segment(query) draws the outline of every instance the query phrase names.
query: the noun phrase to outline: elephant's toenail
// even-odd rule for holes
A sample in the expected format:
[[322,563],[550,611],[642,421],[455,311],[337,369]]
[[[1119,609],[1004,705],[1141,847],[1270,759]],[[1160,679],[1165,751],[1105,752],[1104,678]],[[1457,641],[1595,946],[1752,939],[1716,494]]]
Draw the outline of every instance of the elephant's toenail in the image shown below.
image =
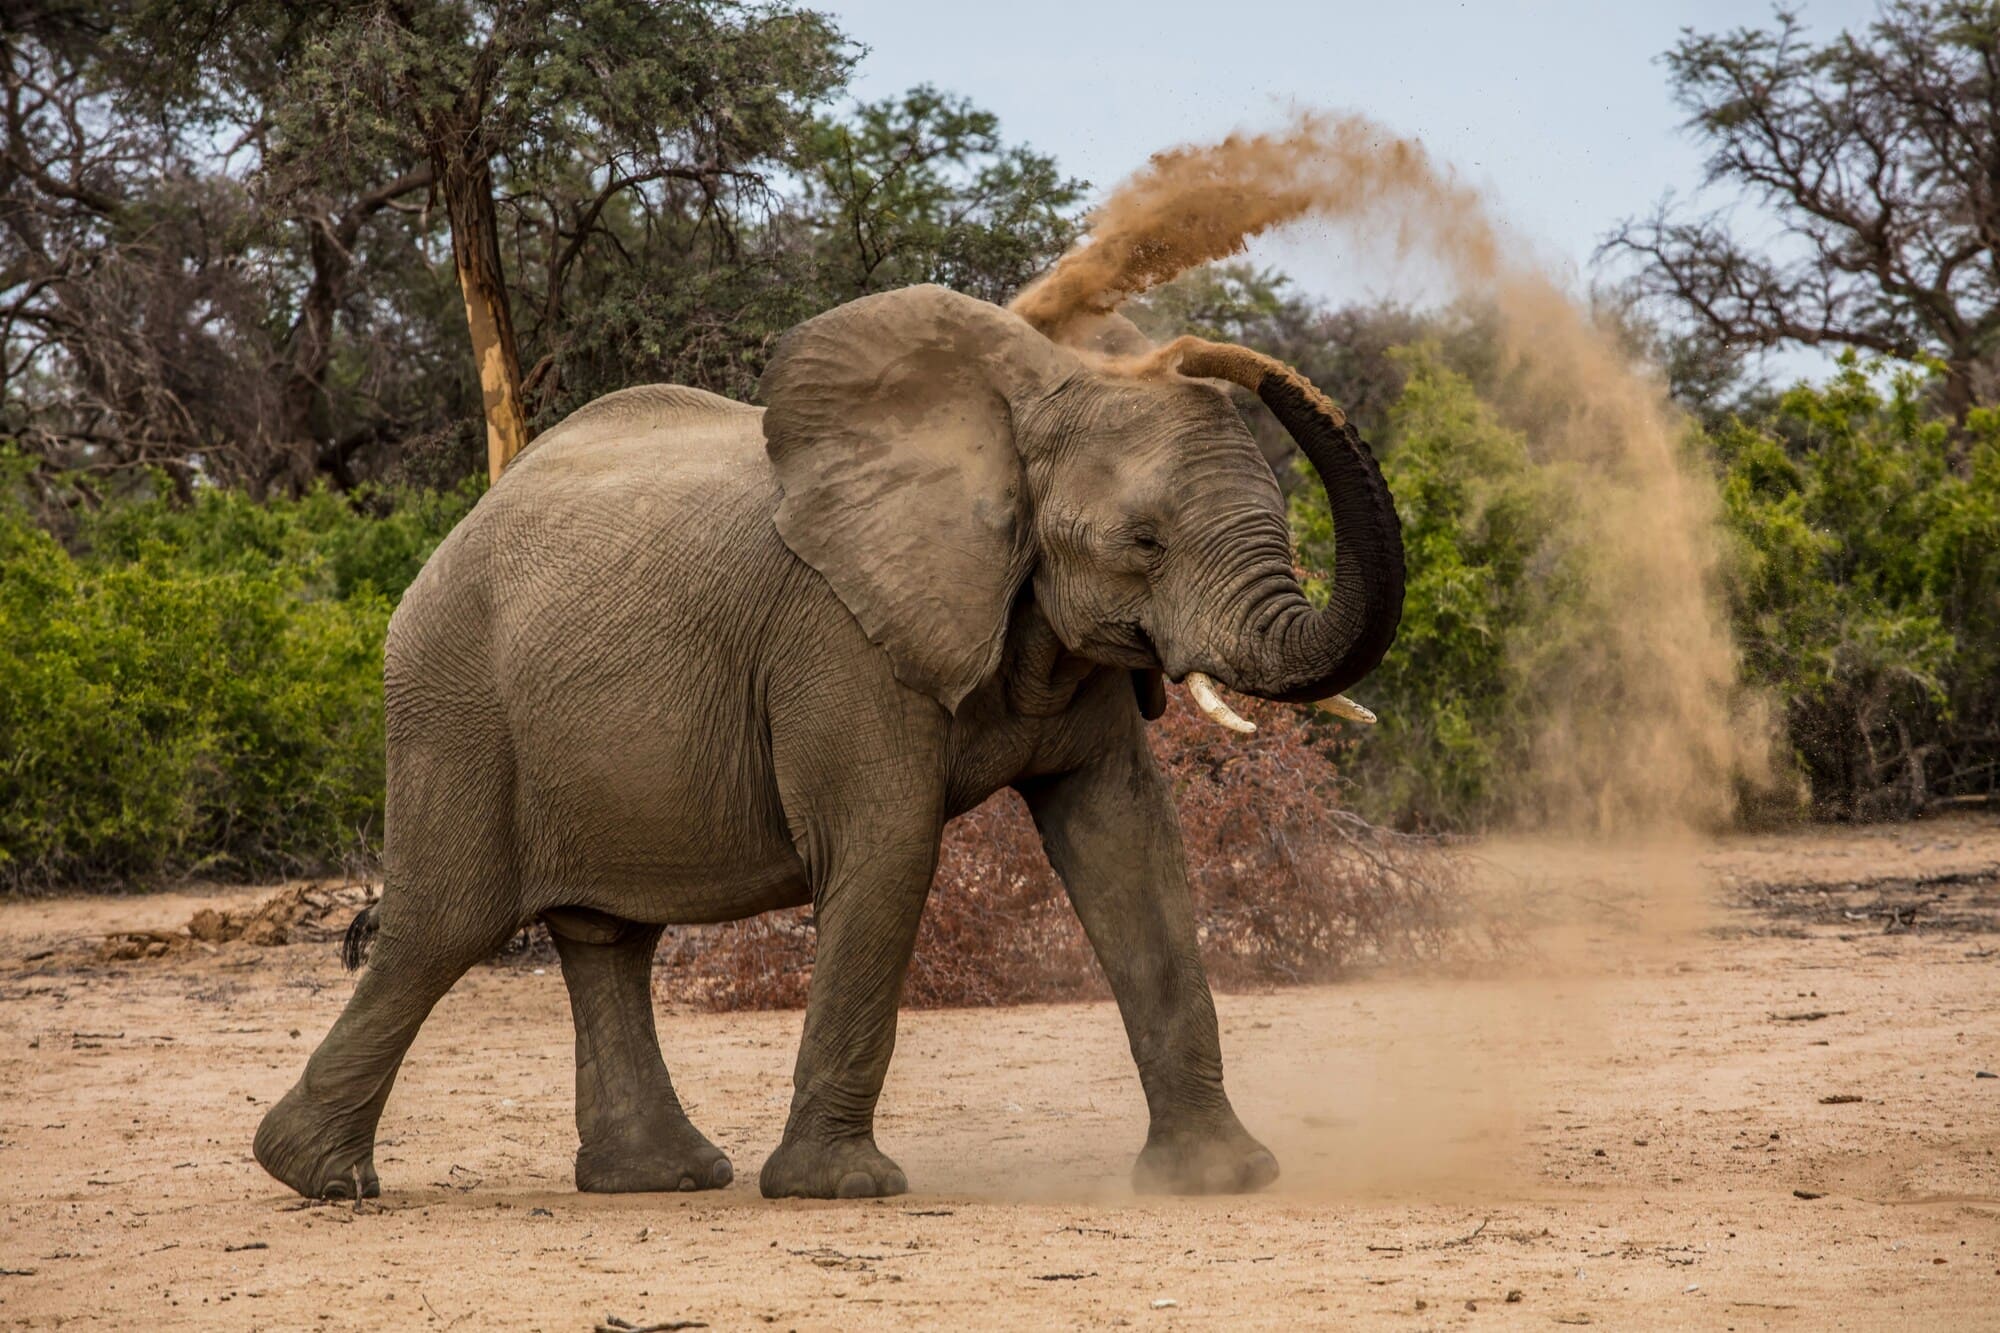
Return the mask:
[[678,1189],[682,1192],[694,1192],[697,1188],[696,1183],[692,1176],[684,1176],[679,1180]]
[[837,1187],[836,1196],[845,1199],[876,1197],[877,1189],[874,1180],[866,1172],[854,1171],[843,1176]]
[[711,1186],[717,1188],[726,1187],[733,1179],[733,1166],[727,1159],[717,1160],[709,1172]]

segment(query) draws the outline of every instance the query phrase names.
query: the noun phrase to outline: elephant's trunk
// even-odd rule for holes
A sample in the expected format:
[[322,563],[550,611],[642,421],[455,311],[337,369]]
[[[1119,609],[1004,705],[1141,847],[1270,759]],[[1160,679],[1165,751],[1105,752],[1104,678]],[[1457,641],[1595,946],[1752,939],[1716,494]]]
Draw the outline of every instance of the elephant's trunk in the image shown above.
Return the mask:
[[1312,702],[1335,696],[1363,678],[1380,662],[1396,635],[1404,597],[1405,568],[1399,521],[1388,488],[1369,449],[1336,406],[1295,371],[1270,358],[1239,347],[1183,337],[1159,354],[1188,376],[1226,379],[1251,389],[1274,413],[1311,463],[1328,495],[1336,542],[1333,588],[1325,610],[1314,610],[1295,581],[1287,578],[1256,606],[1245,608],[1244,629],[1227,665],[1228,683],[1247,693],[1288,702]]

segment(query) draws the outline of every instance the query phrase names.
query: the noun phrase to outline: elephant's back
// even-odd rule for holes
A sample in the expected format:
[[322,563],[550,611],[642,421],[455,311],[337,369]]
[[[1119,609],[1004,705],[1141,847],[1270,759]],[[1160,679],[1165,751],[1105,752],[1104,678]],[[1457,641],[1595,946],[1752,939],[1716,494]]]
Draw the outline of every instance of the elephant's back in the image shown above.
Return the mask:
[[619,577],[677,564],[675,583],[684,584],[714,569],[722,551],[774,557],[783,549],[771,521],[779,495],[762,439],[762,410],[686,386],[650,385],[626,389],[595,399],[537,437],[440,546],[405,596],[390,635],[391,657],[428,622],[465,616],[537,619],[560,588],[574,604],[616,595]]
[[586,598],[643,568],[671,569],[679,581],[701,578],[726,550],[742,556],[779,545],[771,520],[779,495],[762,436],[763,410],[694,388],[651,384],[614,392],[587,404],[531,442],[467,521],[484,527],[495,591],[530,598],[535,587],[574,577],[569,594]]
[[537,438],[447,541],[433,562],[455,579],[483,584],[501,679],[534,681],[544,674],[517,657],[544,654],[581,662],[629,648],[644,635],[667,635],[697,657],[725,653],[738,638],[745,589],[782,581],[798,567],[772,522],[780,495],[761,435],[763,411],[692,388],[658,385],[624,390],[595,400]]
[[573,467],[580,457],[650,442],[683,451],[697,448],[710,435],[735,439],[747,428],[761,441],[762,409],[691,386],[657,384],[628,387],[594,399],[536,437],[509,466],[507,477],[532,470],[533,461],[546,455],[569,458]]

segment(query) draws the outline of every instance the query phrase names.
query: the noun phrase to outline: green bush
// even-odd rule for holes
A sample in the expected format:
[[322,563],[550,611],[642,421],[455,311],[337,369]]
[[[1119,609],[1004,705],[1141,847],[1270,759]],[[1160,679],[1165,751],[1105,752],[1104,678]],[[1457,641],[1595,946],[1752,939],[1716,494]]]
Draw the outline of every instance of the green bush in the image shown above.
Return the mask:
[[1877,817],[1910,812],[1941,796],[1992,793],[2000,780],[2000,412],[1977,410],[1959,436],[1920,408],[1923,385],[1912,373],[1897,374],[1882,391],[1851,356],[1831,383],[1792,389],[1766,422],[1733,423],[1717,432],[1726,519],[1738,542],[1733,609],[1747,677],[1782,703],[1791,747],[1820,817]]
[[[1870,818],[1909,813],[1943,798],[2000,791],[2000,411],[1976,411],[1962,432],[1926,415],[1922,379],[1907,371],[1878,384],[1851,358],[1825,386],[1797,386],[1756,422],[1731,421],[1701,442],[1718,467],[1729,552],[1724,567],[1744,683],[1777,704],[1794,767],[1819,818]],[[1378,446],[1402,518],[1410,572],[1403,625],[1395,648],[1365,687],[1382,724],[1345,742],[1359,809],[1405,826],[1479,828],[1512,815],[1517,776],[1534,762],[1529,722],[1547,711],[1539,682],[1577,679],[1560,661],[1586,641],[1590,618],[1582,539],[1566,522],[1569,486],[1431,345],[1396,354],[1407,377]],[[1300,560],[1316,597],[1332,564],[1333,535],[1321,489],[1305,485],[1291,502]]]
[[149,879],[192,873],[243,877],[321,868],[371,853],[379,843],[383,794],[381,654],[391,605],[477,491],[372,496],[373,515],[331,494],[261,505],[239,495],[207,490],[184,508],[154,499],[116,504],[79,519],[69,549],[32,522],[12,489],[0,498],[0,882],[16,888],[58,882]]
[[345,496],[321,489],[297,499],[281,498],[260,502],[241,492],[209,487],[196,491],[191,503],[182,506],[160,498],[127,501],[81,511],[69,544],[86,560],[100,565],[163,558],[186,570],[256,573],[283,566],[295,570],[308,592],[342,600],[370,590],[397,601],[437,544],[472,507],[485,485],[476,478],[448,491],[366,488]]
[[[1347,770],[1356,779],[1355,800],[1366,815],[1408,827],[1476,828],[1502,812],[1510,794],[1506,777],[1529,761],[1531,709],[1525,706],[1529,641],[1555,641],[1551,626],[1573,600],[1572,552],[1555,474],[1532,460],[1525,436],[1502,423],[1465,377],[1446,366],[1438,347],[1426,344],[1394,354],[1406,378],[1377,447],[1402,520],[1408,570],[1404,616],[1394,650],[1366,683],[1367,700],[1383,720],[1356,740]],[[1292,517],[1309,596],[1322,601],[1333,562],[1333,533],[1324,491],[1312,484],[1298,488],[1292,500]]]

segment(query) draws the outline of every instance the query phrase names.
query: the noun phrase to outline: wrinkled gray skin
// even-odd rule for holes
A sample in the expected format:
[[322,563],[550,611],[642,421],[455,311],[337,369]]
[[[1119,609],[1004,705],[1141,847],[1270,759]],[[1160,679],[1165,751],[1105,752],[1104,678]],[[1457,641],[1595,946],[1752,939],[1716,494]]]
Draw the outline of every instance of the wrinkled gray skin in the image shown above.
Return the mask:
[[[375,1128],[403,1055],[433,1006],[465,971],[538,916],[553,931],[577,1032],[577,1187],[594,1191],[687,1190],[726,1185],[731,1163],[683,1115],[657,1044],[648,981],[661,928],[814,904],[818,948],[787,1130],[760,1177],[767,1196],[881,1196],[905,1190],[905,1174],[874,1144],[873,1116],[895,1036],[898,1001],[945,821],[1010,783],[1024,795],[1118,1000],[1152,1116],[1134,1176],[1142,1188],[1201,1193],[1257,1189],[1277,1176],[1277,1162],[1240,1124],[1224,1092],[1216,1020],[1198,951],[1175,812],[1142,735],[1161,680],[1198,669],[1245,690],[1307,698],[1349,685],[1387,646],[1355,648],[1357,617],[1392,634],[1402,588],[1393,512],[1347,521],[1333,610],[1314,614],[1294,583],[1279,489],[1232,406],[1215,387],[1173,377],[1151,383],[1091,369],[1007,312],[930,287],[856,301],[796,329],[773,359],[762,411],[687,388],[653,386],[607,395],[539,438],[441,546],[397,610],[388,639],[387,875],[370,962],[344,1012],[255,1137],[257,1160],[305,1196],[373,1195]],[[1358,440],[1328,487],[1387,498]]]

